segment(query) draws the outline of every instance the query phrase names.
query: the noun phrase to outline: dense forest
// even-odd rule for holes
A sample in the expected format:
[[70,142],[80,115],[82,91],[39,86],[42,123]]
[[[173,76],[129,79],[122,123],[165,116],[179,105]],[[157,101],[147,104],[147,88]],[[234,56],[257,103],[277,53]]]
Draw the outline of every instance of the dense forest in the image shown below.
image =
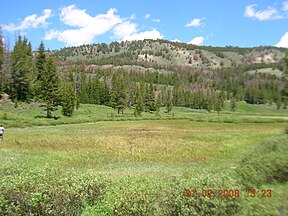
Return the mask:
[[[181,106],[196,109],[206,109],[209,113],[213,110],[220,113],[226,100],[231,101],[231,110],[235,110],[237,106],[237,101],[245,101],[251,104],[276,104],[277,109],[286,109],[288,100],[288,86],[287,73],[288,55],[285,49],[270,47],[247,48],[231,47],[202,47],[160,40],[154,41],[150,40],[104,44],[95,44],[66,48],[56,51],[45,51],[45,44],[41,43],[37,51],[32,51],[30,42],[24,37],[19,36],[11,52],[3,42],[1,33],[0,35],[0,91],[9,95],[15,106],[20,101],[29,102],[38,101],[46,112],[48,118],[53,117],[53,112],[58,106],[62,106],[62,113],[67,116],[71,116],[81,103],[105,105],[114,108],[119,113],[123,113],[126,108],[134,109],[134,115],[139,115],[143,112],[158,112],[161,107],[166,107],[166,111],[170,112],[174,106]],[[184,55],[185,64],[178,65],[175,55],[182,59]],[[233,55],[242,56],[241,60],[231,59]],[[261,69],[270,69],[270,73],[262,73]],[[277,70],[277,74],[272,72]]]

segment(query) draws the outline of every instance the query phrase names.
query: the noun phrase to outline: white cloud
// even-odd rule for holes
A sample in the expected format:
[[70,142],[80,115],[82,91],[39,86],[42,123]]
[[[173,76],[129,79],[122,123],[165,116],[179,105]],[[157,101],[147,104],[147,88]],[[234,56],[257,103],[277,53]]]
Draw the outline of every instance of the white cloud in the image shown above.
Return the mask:
[[46,32],[44,39],[47,40],[57,39],[59,41],[64,42],[68,46],[75,46],[79,45],[92,43],[95,38],[96,37],[104,34],[113,29],[114,36],[118,39],[123,40],[136,40],[164,38],[155,28],[149,31],[141,32],[137,29],[137,24],[131,22],[132,19],[135,19],[135,14],[128,18],[122,18],[118,15],[116,15],[117,10],[113,8],[108,10],[106,14],[99,14],[95,16],[91,16],[84,10],[78,9],[75,5],[71,5],[66,7],[62,8],[60,15],[60,20],[66,25],[71,26],[77,28],[64,30],[62,31],[55,29]]
[[130,21],[126,21],[116,26],[113,31],[114,31],[114,36],[119,39],[125,41],[137,40],[152,39],[162,39],[163,37],[160,32],[155,29],[149,30],[151,31],[139,32],[139,30],[137,28],[137,24],[133,23],[130,22]]
[[130,36],[131,35],[136,33],[137,31],[137,25],[128,21],[126,21],[116,26],[113,31],[114,31],[114,34],[116,38],[123,39],[124,41],[128,39]]
[[24,18],[19,25],[12,24],[4,25],[3,24],[3,29],[9,31],[15,31],[24,30],[28,29],[41,27],[44,28],[48,26],[48,23],[45,21],[52,16],[52,10],[48,9],[44,9],[42,13],[44,15],[40,16],[36,15],[38,14],[33,14],[28,16]]
[[188,44],[201,45],[204,41],[204,37],[200,36],[193,38],[192,40],[188,42]]
[[255,8],[258,6],[255,4],[247,6],[246,6],[245,10],[245,14],[243,14],[247,17],[254,18],[260,21],[268,20],[272,20],[279,19],[283,18],[279,13],[277,9],[272,7],[268,7],[268,8],[264,10],[260,10],[256,11]]
[[146,19],[146,20],[150,18],[152,16],[149,14],[145,14],[144,18]]
[[128,18],[131,20],[135,20],[136,18],[136,16],[137,15],[133,14]]
[[160,23],[161,20],[159,19],[152,19],[153,22]]
[[123,19],[119,16],[115,14],[117,10],[113,8],[108,10],[106,14],[100,14],[94,17],[86,13],[86,10],[81,10],[76,8],[74,4],[67,7],[65,7],[61,10],[60,17],[61,21],[65,24],[74,27],[78,27],[78,29],[72,29],[61,31],[56,30],[52,30],[46,33],[45,38],[47,40],[57,39],[62,42],[69,46],[75,46],[85,44],[92,43],[94,38],[97,36],[104,34],[110,30],[116,25],[123,22]]
[[51,30],[47,32],[46,33],[44,37],[44,40],[51,40],[58,37],[60,33],[60,32],[54,29]]
[[282,9],[287,12],[288,12],[288,1],[284,1],[286,2],[283,2],[283,8]]
[[274,45],[277,47],[283,47],[288,48],[288,32],[286,32],[281,38],[279,42],[276,44]]
[[194,18],[194,19],[190,21],[190,22],[186,24],[186,27],[198,27],[202,25],[204,23],[202,21],[204,20],[199,18]]
[[175,42],[181,43],[182,42],[178,39],[175,39],[170,41]]
[[164,37],[160,32],[155,29],[152,30],[143,32],[135,33],[127,37],[127,40],[136,40],[153,39],[162,39]]

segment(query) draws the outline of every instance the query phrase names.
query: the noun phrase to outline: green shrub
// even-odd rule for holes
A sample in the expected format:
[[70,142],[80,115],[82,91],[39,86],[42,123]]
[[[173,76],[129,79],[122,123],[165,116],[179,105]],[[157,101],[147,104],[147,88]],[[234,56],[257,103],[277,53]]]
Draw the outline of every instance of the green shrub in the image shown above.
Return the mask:
[[87,202],[92,204],[102,199],[106,185],[109,183],[103,179],[99,179],[89,174],[81,175],[76,175],[72,172],[65,172],[55,169],[44,168],[30,169],[23,167],[14,168],[10,167],[1,168],[0,181],[0,215],[78,215],[83,211],[83,207]]
[[217,176],[214,177],[208,174],[202,176],[198,176],[192,179],[176,178],[156,181],[158,180],[141,177],[136,180],[129,178],[121,181],[117,187],[113,187],[109,193],[109,198],[106,202],[106,206],[110,206],[110,214],[117,215],[197,215],[232,215],[237,212],[240,207],[239,199],[235,198],[224,198],[222,199],[214,197],[210,198],[200,195],[196,195],[193,197],[187,198],[185,195],[185,189],[197,189],[200,194],[202,189],[213,189],[214,194],[216,195],[218,189],[232,188],[239,189],[239,186],[234,185],[234,180],[227,175]]
[[4,112],[2,118],[4,120],[8,120],[8,116],[7,112]]
[[280,183],[288,181],[288,142],[287,138],[273,138],[265,141],[255,148],[254,151],[249,154],[241,160],[240,167],[236,170],[241,177],[241,182],[245,187],[250,188],[260,187],[259,186],[265,183]]

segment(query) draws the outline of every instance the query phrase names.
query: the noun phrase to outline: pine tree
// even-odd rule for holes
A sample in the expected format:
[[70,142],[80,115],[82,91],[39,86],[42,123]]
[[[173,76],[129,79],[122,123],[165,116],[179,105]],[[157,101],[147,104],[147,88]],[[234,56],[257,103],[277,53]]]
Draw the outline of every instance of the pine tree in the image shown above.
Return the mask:
[[14,100],[25,101],[28,99],[31,93],[31,87],[33,72],[33,57],[32,53],[31,44],[29,43],[25,37],[23,40],[21,36],[19,36],[14,47],[13,51],[11,55],[11,71],[10,94]]
[[58,76],[56,72],[56,66],[54,60],[52,56],[49,56],[46,60],[44,65],[44,69],[43,73],[40,77],[36,84],[38,87],[38,92],[37,99],[40,101],[45,103],[44,107],[43,105],[45,112],[46,110],[46,115],[47,119],[52,117],[52,113],[60,103],[59,94],[59,88],[58,90],[59,84],[59,80]]
[[168,89],[166,93],[166,112],[168,113],[172,111],[173,104],[172,91],[171,89]]
[[159,117],[160,117],[160,110],[162,106],[161,93],[160,91],[156,93],[156,98],[155,101],[156,99],[155,103],[156,111],[156,116]]
[[207,110],[210,114],[213,108],[213,100],[211,96],[209,95],[208,95],[206,100],[207,100],[206,110]]
[[231,103],[231,111],[235,112],[237,107],[237,100],[234,98],[233,97],[230,103]]
[[106,80],[104,80],[100,82],[99,97],[100,103],[101,105],[105,105],[107,106],[109,105],[110,97],[109,89],[105,81]]
[[220,111],[222,111],[224,107],[224,100],[222,95],[224,94],[219,93],[221,94],[217,94],[214,104],[214,110],[217,111],[218,115],[220,114]]
[[155,101],[155,95],[153,87],[153,85],[151,82],[148,87],[148,85],[146,85],[145,90],[146,88],[145,95],[145,111],[148,112],[154,111],[156,110]]
[[144,103],[142,94],[139,88],[136,89],[135,104],[136,104],[135,109],[137,115],[139,115],[143,112],[145,108],[144,107]]
[[115,109],[117,109],[118,115],[121,111],[123,115],[123,112],[127,104],[126,97],[126,88],[125,84],[124,77],[117,74],[114,74],[113,79],[112,77],[113,86],[110,101],[110,106]]
[[285,70],[285,74],[287,79],[288,77],[288,50],[285,55],[284,60],[285,66],[284,64]]
[[36,80],[40,80],[42,75],[44,72],[44,67],[46,59],[45,51],[45,47],[43,42],[42,40],[38,49],[36,60],[37,77]]
[[278,111],[279,110],[280,110],[282,103],[281,96],[280,92],[276,92],[274,97],[274,101],[276,105]]
[[36,65],[36,76],[34,82],[33,88],[33,92],[37,99],[37,95],[41,93],[41,85],[40,87],[41,82],[39,81],[43,78],[41,76],[45,73],[44,68],[46,60],[45,49],[44,43],[42,42],[41,42],[37,52],[35,67]]
[[97,74],[93,79],[91,85],[92,83],[91,88],[91,94],[90,92],[91,103],[96,104],[100,104],[100,84],[99,77]]
[[3,77],[2,68],[2,64],[3,66],[5,56],[4,55],[4,49],[3,38],[3,34],[0,26],[0,94],[3,90],[4,76]]
[[69,82],[62,82],[60,86],[60,93],[62,109],[62,113],[64,116],[68,116],[68,117],[72,116],[74,109],[74,108],[76,105],[76,97],[74,89],[73,83]]

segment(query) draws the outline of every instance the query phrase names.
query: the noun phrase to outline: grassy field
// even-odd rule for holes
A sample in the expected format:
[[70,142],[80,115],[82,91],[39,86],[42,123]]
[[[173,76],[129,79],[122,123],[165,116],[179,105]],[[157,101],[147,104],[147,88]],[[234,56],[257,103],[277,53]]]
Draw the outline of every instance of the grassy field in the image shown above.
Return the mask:
[[[215,113],[208,114],[204,111],[197,111],[184,108],[175,108],[171,114],[161,112],[161,119],[153,114],[146,113],[136,119],[128,109],[124,116],[118,115],[109,108],[104,106],[82,105],[71,119],[62,117],[58,121],[32,117],[42,114],[40,109],[31,106],[30,112],[23,108],[6,110],[1,114],[7,112],[8,118],[0,121],[8,125],[4,139],[0,141],[0,215],[179,215],[288,215],[288,186],[286,178],[288,174],[287,150],[288,142],[285,130],[288,126],[286,109],[278,111],[268,106],[251,106],[240,102],[237,113],[230,113],[228,104],[220,116]],[[212,189],[214,195],[219,190],[240,190],[240,197],[211,198],[202,196],[200,191]],[[245,197],[245,189],[249,188],[260,190],[271,189],[274,195],[270,198],[257,198]],[[189,198],[185,197],[185,189],[197,189],[197,196]],[[262,164],[269,165],[268,174],[264,175],[265,168]]]
[[213,122],[236,123],[273,123],[277,122],[288,123],[288,112],[284,109],[277,110],[275,105],[251,105],[244,102],[238,102],[236,112],[230,111],[230,104],[226,103],[223,111],[221,111],[219,116],[216,112],[209,113],[204,110],[194,110],[189,108],[179,107],[174,107],[171,113],[165,113],[165,108],[162,108],[158,116],[154,113],[143,113],[137,117],[133,116],[134,110],[129,108],[125,109],[124,114],[117,114],[117,112],[110,107],[97,105],[81,104],[80,108],[74,112],[73,117],[66,117],[61,114],[61,107],[53,114],[59,119],[49,119],[45,118],[45,112],[40,108],[38,104],[32,104],[20,103],[17,108],[14,108],[13,104],[6,102],[0,108],[0,121],[6,128],[13,127],[26,127],[37,126],[71,124],[88,123],[102,121],[125,121],[148,120],[163,120],[168,119],[173,120],[186,119],[198,122]]

